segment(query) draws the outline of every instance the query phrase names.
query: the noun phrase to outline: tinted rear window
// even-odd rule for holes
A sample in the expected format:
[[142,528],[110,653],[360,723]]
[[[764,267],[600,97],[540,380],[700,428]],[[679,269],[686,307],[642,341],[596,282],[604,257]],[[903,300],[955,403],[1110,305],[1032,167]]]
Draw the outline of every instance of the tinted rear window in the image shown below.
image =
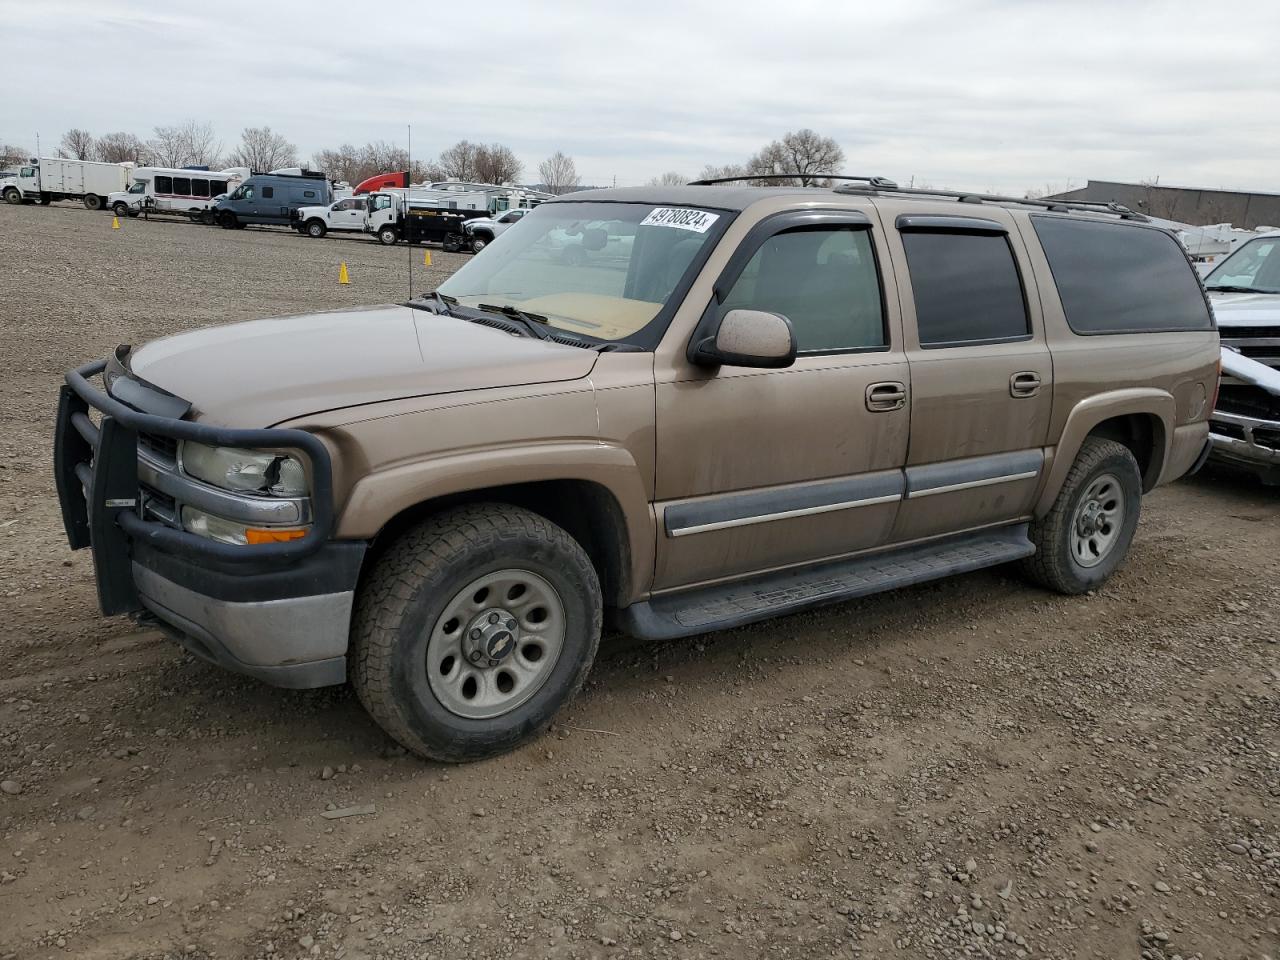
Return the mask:
[[1017,339],[1030,335],[1021,281],[1006,237],[1002,234],[935,233],[910,231],[902,233],[915,303],[920,344],[925,348]]
[[1204,294],[1183,249],[1173,237],[1157,229],[1125,224],[1036,216],[1031,218],[1049,263],[1070,329],[1077,334],[1097,334],[1211,329],[1212,324]]

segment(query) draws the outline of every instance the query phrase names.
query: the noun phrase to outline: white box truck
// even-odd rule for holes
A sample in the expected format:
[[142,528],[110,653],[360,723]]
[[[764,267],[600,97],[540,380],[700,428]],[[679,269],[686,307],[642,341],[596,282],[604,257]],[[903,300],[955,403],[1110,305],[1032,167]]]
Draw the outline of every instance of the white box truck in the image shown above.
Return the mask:
[[133,163],[108,163],[57,158],[43,158],[21,165],[16,176],[0,181],[0,194],[7,203],[37,202],[47,204],[56,200],[82,200],[85,206],[92,210],[103,209],[109,194],[128,189]]

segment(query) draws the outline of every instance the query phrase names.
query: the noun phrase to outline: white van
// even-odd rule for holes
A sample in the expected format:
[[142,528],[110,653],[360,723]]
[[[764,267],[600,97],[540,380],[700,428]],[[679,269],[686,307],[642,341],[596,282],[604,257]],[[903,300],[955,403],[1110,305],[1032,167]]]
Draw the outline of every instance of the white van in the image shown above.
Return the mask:
[[212,208],[216,198],[235,189],[241,181],[249,176],[250,171],[243,167],[236,167],[217,172],[202,170],[156,167],[139,167],[132,172],[132,183],[127,191],[113,193],[108,196],[107,205],[117,216],[136,216],[142,211],[183,214],[195,221],[213,223]]

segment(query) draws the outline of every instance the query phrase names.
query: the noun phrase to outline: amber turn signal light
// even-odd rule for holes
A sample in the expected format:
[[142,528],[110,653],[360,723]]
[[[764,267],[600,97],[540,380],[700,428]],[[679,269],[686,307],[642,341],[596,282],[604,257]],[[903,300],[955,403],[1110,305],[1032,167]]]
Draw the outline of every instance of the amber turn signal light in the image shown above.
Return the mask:
[[246,528],[245,532],[246,542],[251,545],[290,541],[300,539],[306,535],[306,529],[302,528],[285,529],[277,528],[268,529],[256,528]]

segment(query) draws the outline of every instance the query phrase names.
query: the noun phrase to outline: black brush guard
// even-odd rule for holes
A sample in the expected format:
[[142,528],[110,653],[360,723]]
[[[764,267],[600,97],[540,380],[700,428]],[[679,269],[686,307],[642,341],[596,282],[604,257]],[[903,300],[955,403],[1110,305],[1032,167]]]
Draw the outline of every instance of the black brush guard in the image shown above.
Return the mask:
[[[132,575],[131,550],[134,541],[193,561],[208,561],[218,566],[250,564],[283,565],[317,552],[329,539],[333,526],[332,466],[327,448],[312,433],[294,429],[229,429],[140,412],[94,386],[89,380],[102,374],[108,363],[100,360],[68,372],[60,389],[54,446],[55,479],[67,538],[72,550],[92,548],[100,607],[106,616],[141,610]],[[309,457],[311,470],[312,526],[305,535],[297,540],[253,545],[219,543],[141,516],[137,445],[139,432],[218,446],[301,450]],[[90,408],[101,413],[98,425],[89,416]]]

